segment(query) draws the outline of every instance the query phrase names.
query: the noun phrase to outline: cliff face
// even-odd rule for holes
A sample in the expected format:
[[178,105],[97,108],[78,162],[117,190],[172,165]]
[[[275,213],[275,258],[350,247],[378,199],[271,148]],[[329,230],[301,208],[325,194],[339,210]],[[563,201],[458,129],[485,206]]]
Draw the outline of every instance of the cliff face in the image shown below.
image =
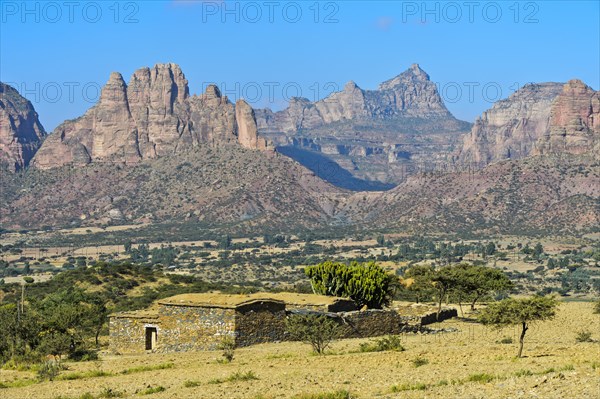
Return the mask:
[[[256,131],[256,124],[251,114],[240,122],[247,137],[238,142],[239,127],[234,105],[213,86],[209,86],[204,94],[190,97],[187,80],[178,65],[172,64],[159,64],[152,68],[143,68],[134,72],[128,86],[119,73],[112,73],[107,83],[102,90],[99,102],[80,118],[64,122],[48,137],[34,158],[32,165],[44,169],[70,164],[80,165],[92,162],[112,161],[133,164],[142,160],[175,153],[181,150],[202,145],[217,145],[225,143],[237,143],[251,149],[266,148],[266,143],[260,146]],[[242,100],[239,107],[248,106]]]
[[483,166],[489,163],[505,159],[520,159],[530,155],[538,139],[544,136],[550,127],[550,112],[552,103],[562,90],[562,84],[558,83],[528,84],[506,99],[499,101],[490,109],[484,112],[481,117],[477,119],[470,133],[465,136],[458,157],[460,163],[468,163]]
[[458,158],[460,163],[471,163],[482,167],[490,163],[506,159],[521,159],[531,155],[556,155],[567,154],[582,155],[586,154],[599,156],[600,150],[600,94],[578,80],[572,80],[565,84],[557,83],[544,83],[527,85],[508,98],[498,102],[478,119],[469,134],[465,136]]
[[39,121],[38,116],[31,103],[23,97],[12,87],[0,82],[0,163],[5,164],[9,170],[15,171],[23,168],[27,166],[39,147],[46,133],[43,127]]
[[566,153],[578,155],[593,153],[596,157],[600,157],[600,92],[594,90],[579,80],[571,80],[565,84],[561,92],[552,104],[550,115],[550,127],[544,136],[540,138],[533,154],[562,154]]

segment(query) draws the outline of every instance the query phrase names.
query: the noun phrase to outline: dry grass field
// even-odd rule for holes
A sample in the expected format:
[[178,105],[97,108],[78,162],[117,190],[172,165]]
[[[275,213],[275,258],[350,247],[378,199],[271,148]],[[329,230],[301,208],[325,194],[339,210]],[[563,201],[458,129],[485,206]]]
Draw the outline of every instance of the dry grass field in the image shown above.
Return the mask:
[[[264,344],[236,350],[233,363],[219,363],[220,352],[210,352],[121,356],[105,355],[97,362],[67,363],[69,369],[62,372],[57,381],[34,382],[35,372],[0,370],[0,397],[4,399],[35,399],[125,397],[146,397],[154,399],[179,398],[336,398],[340,397],[369,398],[600,398],[600,344],[596,342],[576,343],[577,333],[583,330],[591,331],[593,339],[600,340],[600,315],[592,314],[592,303],[568,302],[562,304],[555,320],[533,325],[526,337],[524,358],[516,359],[518,329],[492,330],[467,320],[450,320],[431,327],[455,327],[459,332],[421,335],[408,334],[401,337],[406,351],[359,353],[359,345],[369,339],[354,339],[338,341],[333,345],[331,353],[324,356],[311,355],[309,345],[292,342]],[[335,391],[348,391],[350,396],[325,396]],[[503,344],[498,341],[507,337],[513,338],[514,344]]]

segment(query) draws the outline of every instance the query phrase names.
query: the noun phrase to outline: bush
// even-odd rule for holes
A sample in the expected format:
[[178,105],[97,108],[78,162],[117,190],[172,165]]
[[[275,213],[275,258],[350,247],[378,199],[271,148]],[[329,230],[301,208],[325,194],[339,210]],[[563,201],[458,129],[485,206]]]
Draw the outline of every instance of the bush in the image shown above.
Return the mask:
[[599,300],[595,303],[594,308],[594,309],[593,313],[598,314],[600,314],[600,300]]
[[591,338],[592,334],[591,332],[585,330],[577,333],[576,340],[576,342],[581,342],[579,343],[588,342],[593,342],[593,339]]
[[418,357],[414,359],[410,362],[414,365],[413,366],[417,368],[427,364],[429,363],[428,359],[422,358],[423,357]]
[[292,339],[304,342],[311,345],[315,353],[322,355],[332,342],[340,336],[340,328],[338,324],[330,318],[323,315],[307,314],[297,314],[289,317],[286,322],[288,332]]
[[146,389],[139,392],[140,395],[148,395],[165,391],[166,389],[166,388],[162,386],[159,386],[155,387],[149,387]]
[[42,363],[39,367],[37,372],[37,376],[40,381],[50,380],[51,381],[55,379],[58,375],[62,369],[62,367],[58,361],[50,360]]
[[479,374],[474,374],[470,375],[467,379],[467,381],[471,382],[488,383],[493,381],[496,377],[492,375],[485,373],[481,373]]
[[513,343],[513,339],[510,337],[505,337],[498,341],[497,341],[498,343],[503,344],[511,344]]
[[234,358],[235,341],[232,337],[228,336],[224,337],[220,344],[218,345],[218,349],[223,350],[222,356],[224,357],[223,361],[227,363],[230,363]]
[[365,343],[360,343],[360,352],[370,352],[393,351],[403,351],[406,349],[401,345],[401,340],[399,336],[393,336],[391,335],[386,337]]
[[68,359],[71,360],[79,362],[80,361],[94,361],[99,359],[98,354],[96,351],[81,349],[79,349],[69,354]]

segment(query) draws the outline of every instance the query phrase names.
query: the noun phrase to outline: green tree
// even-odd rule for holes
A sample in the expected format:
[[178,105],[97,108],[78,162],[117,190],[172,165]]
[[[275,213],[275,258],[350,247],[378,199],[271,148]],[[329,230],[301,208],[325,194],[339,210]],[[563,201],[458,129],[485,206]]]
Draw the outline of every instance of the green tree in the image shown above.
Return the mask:
[[427,298],[431,298],[435,292],[434,286],[431,280],[434,270],[432,266],[424,265],[417,265],[410,268],[403,274],[403,278],[401,280],[402,285],[409,291],[414,293],[416,298],[415,299],[417,303],[421,302]]
[[463,263],[453,267],[454,285],[453,289],[462,295],[471,299],[471,310],[475,310],[475,305],[477,301],[486,295],[493,293],[500,293],[510,289],[514,286],[505,273],[500,270],[489,267]]
[[374,262],[364,263],[353,262],[349,265],[342,263],[327,261],[320,264],[305,268],[306,275],[310,278],[313,292],[317,294],[351,298],[359,307],[366,306],[370,308],[379,308],[390,303],[397,284],[396,277],[388,273]]
[[508,298],[496,303],[490,304],[487,308],[483,310],[479,317],[479,321],[485,325],[490,325],[496,328],[501,328],[513,325],[521,325],[521,330],[519,344],[518,357],[522,357],[523,348],[525,335],[529,327],[532,322],[548,320],[554,318],[558,304],[555,298],[551,297],[546,297],[536,296],[527,298],[519,299]]
[[534,248],[533,250],[533,254],[536,259],[539,258],[540,255],[544,253],[544,251],[543,247],[541,243],[537,243]]
[[340,326],[333,320],[325,315],[305,314],[296,314],[290,316],[286,321],[287,330],[291,338],[311,345],[315,353],[319,354],[323,354],[333,341],[340,337],[341,331]]

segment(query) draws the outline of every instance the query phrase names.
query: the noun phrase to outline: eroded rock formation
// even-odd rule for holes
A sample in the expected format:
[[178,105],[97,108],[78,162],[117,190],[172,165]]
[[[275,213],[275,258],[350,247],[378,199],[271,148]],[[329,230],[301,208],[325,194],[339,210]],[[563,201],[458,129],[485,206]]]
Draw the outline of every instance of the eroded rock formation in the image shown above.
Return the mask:
[[[103,87],[99,102],[80,118],[64,122],[46,140],[35,157],[33,164],[43,169],[69,164],[86,164],[90,162],[114,161],[132,164],[141,160],[170,154],[202,145],[215,145],[238,142],[245,147],[255,149],[267,149],[265,141],[258,138],[253,114],[244,101],[239,103],[243,109],[238,113],[243,121],[237,121],[235,107],[214,85],[208,86],[205,93],[198,96],[190,96],[187,80],[177,64],[159,64],[151,68],[142,68],[134,72],[128,86],[119,73],[112,73],[107,84]],[[238,137],[238,132],[242,132],[243,137]]]
[[8,166],[9,169],[15,171],[23,168],[27,166],[39,147],[46,133],[38,118],[38,115],[33,106],[30,102],[19,94],[16,89],[6,84],[0,82],[0,162]]

